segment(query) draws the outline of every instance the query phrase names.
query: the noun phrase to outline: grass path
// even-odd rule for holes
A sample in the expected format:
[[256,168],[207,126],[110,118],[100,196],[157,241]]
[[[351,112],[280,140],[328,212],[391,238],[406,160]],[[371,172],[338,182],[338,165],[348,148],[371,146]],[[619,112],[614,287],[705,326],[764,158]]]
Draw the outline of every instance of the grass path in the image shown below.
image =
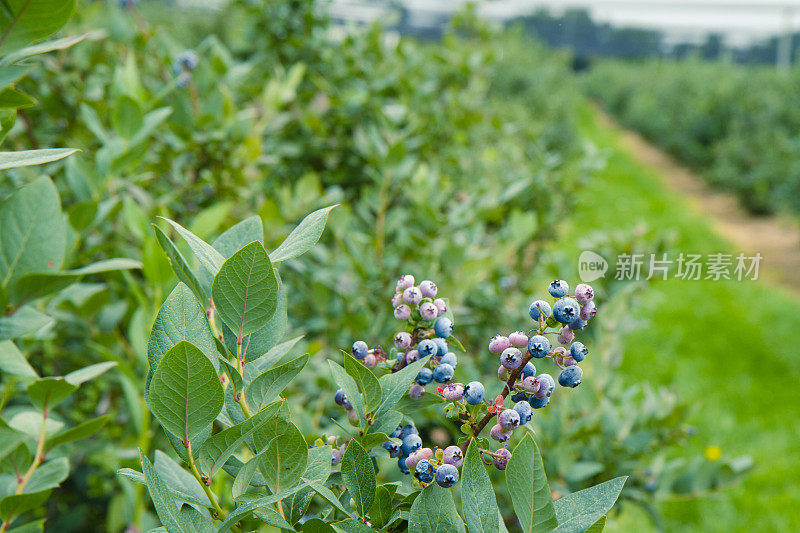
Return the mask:
[[[756,467],[743,483],[702,502],[667,502],[662,505],[669,531],[713,532],[718,531],[800,531],[800,452],[800,423],[797,416],[800,400],[800,301],[786,290],[764,281],[688,281],[672,279],[654,282],[640,311],[652,321],[652,326],[629,334],[622,370],[630,382],[639,380],[668,386],[694,406],[691,421],[699,429],[690,446],[695,454],[710,444],[720,446],[726,456],[752,455]],[[589,231],[628,228],[645,223],[651,233],[675,232],[674,250],[695,253],[739,252],[737,248],[714,231],[714,222],[687,199],[670,188],[656,169],[637,159],[623,141],[623,132],[606,122],[588,105],[580,111],[583,134],[608,154],[608,164],[579,194],[576,212],[570,216],[564,238],[572,244]],[[609,531],[643,531],[643,516],[623,516]]]

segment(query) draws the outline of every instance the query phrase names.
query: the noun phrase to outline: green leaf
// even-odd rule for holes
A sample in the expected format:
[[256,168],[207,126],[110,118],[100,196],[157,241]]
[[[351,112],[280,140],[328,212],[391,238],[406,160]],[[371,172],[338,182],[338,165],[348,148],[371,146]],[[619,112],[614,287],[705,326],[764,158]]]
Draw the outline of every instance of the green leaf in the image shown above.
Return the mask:
[[167,256],[171,266],[179,281],[185,284],[197,297],[199,301],[205,305],[209,298],[204,286],[202,285],[184,257],[177,248],[172,240],[159,227],[154,224],[153,226],[158,243]]
[[197,530],[181,516],[178,508],[175,503],[174,496],[163,481],[147,457],[140,450],[140,456],[143,472],[150,497],[159,519],[166,529],[171,533],[189,533]]
[[252,216],[234,225],[219,236],[211,245],[226,258],[230,257],[236,252],[250,243],[257,241],[263,244],[263,228],[261,220],[258,216]]
[[26,150],[18,151],[0,151],[0,170],[44,164],[62,159],[79,151],[78,149],[64,148],[57,148],[53,149]]
[[44,531],[44,527],[45,519],[39,519],[13,528],[8,530],[7,533],[41,533]]
[[267,451],[266,449],[251,458],[245,463],[241,467],[235,476],[232,489],[232,494],[234,498],[237,498],[247,491],[254,476],[258,470],[260,470],[263,458]]
[[68,477],[69,471],[69,461],[65,456],[45,462],[34,471],[25,487],[25,492],[38,492],[55,488]]
[[366,407],[365,412],[372,412],[380,404],[382,397],[382,390],[378,380],[372,372],[350,354],[344,353],[344,366],[345,370],[355,381],[363,395]]
[[234,386],[236,391],[240,391],[244,390],[244,385],[242,376],[237,368],[226,359],[220,356],[218,360],[220,367],[225,373],[230,381]]
[[[265,327],[243,338],[243,352],[245,356],[245,362],[255,361],[262,357],[277,344],[284,335],[288,325],[287,302],[287,286],[281,282],[278,273],[274,271],[278,285],[278,298],[277,307],[274,314]],[[236,336],[225,326],[225,337],[226,345],[232,353],[236,354]]]
[[211,508],[212,504],[197,479],[177,462],[160,450],[156,450],[153,463],[157,473],[170,490],[177,495],[180,499],[189,503],[193,503],[207,508]]
[[370,450],[375,447],[380,445],[387,440],[391,440],[387,433],[369,433],[357,438],[359,442],[366,450]]
[[239,506],[233,512],[229,513],[225,520],[221,523],[218,529],[218,533],[228,533],[230,528],[237,522],[253,513],[254,510],[273,504],[293,494],[303,487],[299,485],[279,493],[268,496],[257,498]]
[[297,427],[290,422],[286,421],[282,433],[279,438],[274,438],[268,445],[261,464],[263,474],[269,488],[275,494],[295,485],[306,470],[308,458],[308,447],[303,436]]
[[427,363],[427,359],[421,359],[405,367],[399,371],[394,373],[384,375],[378,380],[382,390],[382,399],[375,413],[377,418],[394,407],[409,388],[423,366]]
[[556,501],[554,505],[559,526],[554,530],[560,533],[577,533],[585,531],[599,520],[611,509],[618,498],[627,479],[627,476],[622,476],[597,485],[565,496]]
[[313,518],[303,523],[299,530],[303,533],[336,533],[332,526],[329,525],[321,520],[317,518]]
[[473,438],[468,447],[461,472],[462,498],[464,516],[468,530],[472,533],[479,532],[485,532],[497,533],[499,529],[499,510],[492,485],[488,474],[480,456],[479,446]]
[[425,488],[416,498],[411,508],[408,526],[408,533],[465,533],[464,524],[457,512],[450,490],[443,489],[434,484]]
[[48,41],[29,46],[12,52],[4,56],[0,61],[0,65],[9,65],[4,68],[12,68],[11,64],[23,59],[33,56],[59,50],[63,50],[72,46],[82,41],[89,36],[88,32],[80,35],[61,38]]
[[0,316],[0,341],[19,338],[36,331],[53,321],[51,318],[39,312],[31,306],[24,306],[10,316]]
[[266,405],[278,398],[279,393],[298,375],[308,362],[310,356],[306,354],[290,361],[284,364],[273,368],[267,371],[252,381],[246,388],[245,395],[248,405],[252,409],[260,410]]
[[327,487],[323,483],[316,481],[308,481],[307,484],[314,489],[315,492],[331,505],[347,516],[351,516],[352,513],[343,506],[336,495]]
[[18,447],[18,446],[25,438],[25,434],[15,430],[10,427],[0,418],[0,460],[2,460]]
[[350,518],[331,524],[335,531],[342,533],[373,533],[375,530],[358,520],[353,518]]
[[67,374],[64,378],[67,382],[77,387],[86,382],[104,373],[110,369],[117,366],[118,363],[114,361],[108,361],[87,366]]
[[305,217],[301,222],[269,257],[272,262],[279,262],[288,260],[303,254],[316,244],[320,237],[327,221],[328,213],[337,205],[333,205],[313,212]]
[[184,445],[193,437],[211,425],[221,410],[224,402],[223,391],[216,370],[209,360],[197,347],[186,341],[180,341],[163,356],[152,378],[148,403],[153,414],[167,431],[182,439]]
[[357,414],[359,420],[362,420],[364,415],[362,402],[358,387],[354,379],[336,362],[329,360],[328,362],[332,372],[334,380],[344,392]]
[[585,533],[601,533],[604,529],[606,522],[606,517],[604,514],[600,519],[587,529]]
[[7,0],[4,4],[4,8],[0,10],[0,26],[3,32],[0,38],[0,53],[4,54],[55,33],[70,19],[75,10],[76,0]]
[[142,111],[138,103],[132,97],[125,95],[120,95],[116,100],[112,114],[112,123],[114,128],[119,135],[126,139],[131,139],[143,125],[143,116]]
[[[10,65],[6,66],[0,67],[0,88],[5,88],[21,79],[28,71],[29,67],[25,65]],[[0,61],[0,65],[4,63],[5,57]]]
[[15,344],[11,340],[0,341],[0,369],[3,373],[26,378],[39,378],[37,372],[33,369]]
[[42,411],[51,409],[67,398],[70,394],[76,390],[77,386],[70,383],[63,377],[47,377],[36,380],[27,387],[27,392],[32,404]]
[[44,490],[44,491],[33,493],[13,494],[5,497],[0,500],[0,519],[5,521],[24,512],[41,507],[50,495],[51,490]]
[[530,434],[526,434],[513,451],[505,473],[507,487],[510,494],[514,510],[521,525],[523,532],[529,533],[550,531],[558,525],[548,484],[539,449]]
[[58,434],[53,437],[46,440],[45,451],[48,451],[62,444],[82,439],[92,435],[106,425],[110,418],[110,415],[105,415],[84,422]]
[[54,272],[32,272],[21,277],[9,290],[9,300],[15,305],[62,290],[87,275],[123,270],[138,269],[142,268],[142,264],[138,261],[122,258],[100,261],[75,270]]
[[59,269],[63,262],[66,246],[66,230],[58,193],[50,178],[42,177],[18,190],[0,205],[0,284],[4,287],[13,287],[14,283],[26,273]]
[[285,356],[303,337],[302,335],[276,345],[270,349],[265,355],[245,365],[244,374],[245,381],[249,382],[270,368],[276,362]]
[[375,423],[369,428],[368,433],[369,434],[377,433],[390,434],[396,429],[401,422],[403,417],[402,413],[392,410],[385,413],[375,420]]
[[386,487],[378,486],[377,489],[375,499],[369,511],[370,522],[377,528],[381,528],[388,523],[392,513],[392,495]]
[[[327,445],[310,448],[308,452],[308,463],[305,471],[301,477],[301,483],[307,480],[314,480],[324,483],[329,477],[331,470],[331,447]],[[313,488],[307,486],[283,501],[283,506],[287,516],[287,520],[293,524],[299,521],[305,513],[308,506],[314,493]]]
[[214,435],[205,442],[201,448],[198,456],[201,472],[211,479],[225,463],[243,444],[249,440],[256,429],[269,419],[275,416],[282,402],[273,402],[273,403],[260,408],[258,412],[244,422],[226,429]]
[[31,107],[37,104],[37,101],[33,98],[25,93],[13,87],[7,87],[0,90],[0,108],[23,109]]
[[374,502],[377,483],[375,471],[370,457],[364,448],[355,440],[351,440],[342,458],[341,469],[344,484],[355,503],[355,509],[359,516],[364,517]]
[[148,340],[147,354],[149,363],[148,380],[145,387],[145,396],[149,397],[150,381],[163,356],[178,343],[182,341],[191,341],[215,366],[215,371],[218,364],[218,358],[214,339],[205,317],[205,311],[195,298],[189,288],[182,283],[178,283],[161,307],[155,321]]
[[[175,229],[189,245],[209,279],[213,279],[216,275],[225,261],[225,258],[215,249],[210,245],[176,222],[166,218],[161,217]],[[204,289],[206,294],[211,294],[210,285]]]
[[237,252],[224,262],[214,279],[212,293],[217,313],[226,325],[241,338],[265,327],[275,313],[277,306],[278,285],[269,258],[261,243],[253,242]]

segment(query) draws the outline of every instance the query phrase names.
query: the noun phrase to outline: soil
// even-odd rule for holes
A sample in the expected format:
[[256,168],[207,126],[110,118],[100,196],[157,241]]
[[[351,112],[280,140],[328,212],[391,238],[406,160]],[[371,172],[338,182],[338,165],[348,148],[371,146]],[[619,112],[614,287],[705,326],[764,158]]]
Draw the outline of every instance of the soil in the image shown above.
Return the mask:
[[765,278],[776,283],[800,297],[800,228],[796,219],[788,216],[762,216],[754,215],[745,210],[734,195],[711,188],[696,174],[634,132],[622,128],[608,115],[600,113],[602,121],[621,132],[621,142],[638,160],[658,173],[667,187],[687,198],[694,209],[711,220],[715,230],[742,252],[749,255],[758,252],[762,253],[761,270]]

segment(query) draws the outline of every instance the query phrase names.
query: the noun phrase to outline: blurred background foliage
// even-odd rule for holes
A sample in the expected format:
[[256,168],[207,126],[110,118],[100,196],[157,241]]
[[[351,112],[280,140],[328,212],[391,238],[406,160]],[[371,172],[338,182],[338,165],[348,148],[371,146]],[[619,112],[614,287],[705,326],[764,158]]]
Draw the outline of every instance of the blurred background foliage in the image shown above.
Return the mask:
[[[150,226],[160,216],[168,216],[207,240],[254,212],[263,218],[267,248],[280,242],[299,219],[312,209],[339,202],[319,245],[300,261],[288,261],[283,280],[288,285],[292,336],[305,335],[299,346],[321,361],[358,339],[387,344],[395,333],[388,300],[398,274],[434,279],[453,304],[460,336],[471,356],[461,358],[456,380],[494,375],[496,364],[483,349],[491,334],[526,327],[526,306],[552,278],[574,273],[574,257],[558,250],[577,194],[603,165],[605,156],[579,133],[580,92],[570,70],[570,56],[545,49],[518,30],[497,32],[466,11],[454,18],[440,42],[424,42],[384,32],[378,25],[355,29],[332,24],[311,0],[233,0],[221,11],[164,9],[156,2],[83,4],[67,33],[89,32],[82,44],[46,56],[20,85],[37,96],[38,104],[24,111],[5,143],[11,148],[72,145],[83,152],[46,168],[56,183],[72,230],[66,267],[75,267],[112,256],[140,259],[142,271],[116,273],[76,284],[42,304],[57,322],[19,344],[41,373],[57,375],[89,362],[116,361],[119,368],[74,395],[67,411],[73,423],[106,413],[114,418],[101,435],[76,447],[72,474],[45,510],[52,531],[148,529],[154,519],[143,490],[113,476],[115,469],[136,464],[138,449],[169,448],[141,399],[148,331],[160,304],[176,282]],[[747,458],[714,460],[680,451],[695,430],[687,423],[688,406],[668,390],[626,381],[617,371],[625,332],[649,327],[647,320],[632,318],[646,287],[609,283],[596,285],[602,316],[591,343],[588,384],[535,416],[535,427],[553,489],[565,493],[619,475],[630,475],[622,504],[640,505],[659,526],[659,500],[700,498],[727,485],[750,467]],[[331,419],[342,416],[331,399],[336,389],[324,365],[309,365],[302,385],[288,395],[305,435],[338,434]],[[592,235],[584,246],[609,256],[639,248],[650,253],[668,246],[669,236],[660,231]],[[416,421],[426,441],[448,443],[456,430],[437,409],[422,408]],[[42,170],[24,168],[7,171],[0,180],[2,196],[37,177]],[[661,90],[654,76],[624,74],[597,84],[609,95],[628,81]],[[679,150],[710,161],[712,151],[691,136]],[[180,55],[191,47],[200,59],[192,71],[175,65]],[[619,95],[617,105],[632,105],[633,99]],[[398,476],[386,461],[383,476]],[[659,112],[651,127],[670,117]],[[673,107],[686,109],[676,95]]]

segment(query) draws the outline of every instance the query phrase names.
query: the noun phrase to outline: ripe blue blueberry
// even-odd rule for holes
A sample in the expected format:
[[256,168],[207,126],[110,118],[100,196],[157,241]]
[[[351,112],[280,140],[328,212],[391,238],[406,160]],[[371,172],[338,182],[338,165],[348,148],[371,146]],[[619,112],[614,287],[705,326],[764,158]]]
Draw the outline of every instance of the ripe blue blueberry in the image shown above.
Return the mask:
[[434,325],[434,331],[437,336],[443,338],[447,338],[451,336],[453,332],[454,327],[452,321],[448,318],[444,316],[440,316],[436,321]]
[[502,353],[500,357],[500,361],[503,366],[509,370],[513,370],[520,367],[522,363],[523,359],[522,352],[518,348],[510,347],[505,349]]
[[409,396],[413,399],[419,399],[423,397],[425,393],[425,390],[424,386],[418,383],[413,383],[409,389]]
[[506,469],[508,462],[511,457],[511,452],[505,448],[501,448],[496,451],[492,461],[494,465],[497,469],[502,471]]
[[542,398],[540,398],[532,394],[529,398],[529,403],[533,409],[539,409],[545,407],[549,404],[550,398],[549,396]]
[[452,465],[456,467],[462,466],[463,462],[463,454],[461,450],[458,446],[452,445],[446,448],[443,453],[442,459],[443,463]]
[[571,356],[578,362],[583,361],[588,354],[588,349],[583,343],[579,342],[574,342],[570,347],[569,351]]
[[536,369],[534,365],[531,361],[528,361],[523,368],[521,372],[521,376],[523,379],[529,377],[535,376],[536,372]]
[[437,353],[438,349],[436,344],[433,340],[429,339],[424,340],[420,341],[417,347],[420,357],[428,357],[433,355]]
[[427,459],[423,459],[418,462],[415,467],[415,471],[414,475],[420,482],[425,483],[429,483],[433,481],[434,477],[434,470],[432,464]]
[[579,317],[574,320],[568,324],[569,328],[573,331],[577,331],[581,330],[585,328],[587,324],[587,321],[582,319]]
[[391,458],[396,458],[400,456],[401,452],[401,445],[390,441],[385,441],[382,443],[382,447],[389,452]]
[[348,410],[352,409],[352,406],[342,389],[338,389],[335,394],[334,399],[335,403]]
[[459,478],[459,474],[457,468],[450,464],[442,464],[436,469],[435,478],[438,485],[443,488],[449,488],[456,484]]
[[415,380],[418,384],[425,385],[431,382],[433,378],[433,373],[431,369],[427,367],[423,367],[418,374]]
[[393,438],[399,438],[401,435],[402,430],[403,432],[403,427],[402,425],[398,425],[398,426],[389,436]]
[[433,378],[436,382],[441,383],[445,383],[449,381],[453,378],[454,374],[454,368],[450,365],[446,363],[440,363],[433,371]]
[[527,393],[523,392],[519,392],[512,395],[511,398],[512,401],[517,402],[525,400],[527,400],[529,395]]
[[397,463],[399,468],[403,474],[409,474],[410,472],[409,468],[406,466],[405,462],[407,458],[406,456],[401,455],[398,459]]
[[437,346],[437,350],[436,354],[440,356],[444,356],[448,351],[448,347],[447,343],[445,339],[440,337],[435,337],[431,339]]
[[458,363],[456,354],[452,352],[448,352],[442,356],[439,363],[444,363],[449,364],[455,368]]
[[408,424],[404,426],[403,425],[400,432],[399,437],[401,440],[410,435],[414,434],[418,434],[418,430],[412,425]]
[[577,301],[572,298],[567,297],[559,299],[554,305],[552,311],[555,319],[562,324],[569,324],[579,317],[580,307]]
[[569,290],[569,285],[565,281],[561,280],[554,280],[549,284],[548,291],[553,298],[561,298],[567,295]]
[[561,371],[558,378],[559,384],[565,387],[577,387],[581,383],[582,371],[580,367],[575,365],[576,366],[568,366]]
[[546,319],[550,316],[552,311],[549,303],[543,300],[535,300],[529,307],[529,315],[533,320],[538,321],[542,318]]
[[519,424],[523,425],[527,423],[531,420],[532,416],[532,409],[530,403],[526,400],[521,400],[514,404],[513,408],[518,414],[520,418]]
[[359,359],[364,359],[368,353],[369,348],[365,341],[355,341],[352,346],[352,355]]
[[520,422],[520,416],[515,409],[505,409],[499,414],[498,419],[498,423],[504,430],[508,431],[512,431],[519,426]]
[[418,434],[409,434],[402,439],[402,451],[403,455],[407,456],[414,452],[422,446],[422,441]]
[[467,384],[464,389],[464,397],[467,403],[471,405],[477,405],[483,402],[484,399],[485,391],[483,384],[477,381],[472,381]]
[[535,358],[543,358],[547,356],[551,347],[550,341],[542,335],[536,335],[531,337],[528,344],[528,352]]

